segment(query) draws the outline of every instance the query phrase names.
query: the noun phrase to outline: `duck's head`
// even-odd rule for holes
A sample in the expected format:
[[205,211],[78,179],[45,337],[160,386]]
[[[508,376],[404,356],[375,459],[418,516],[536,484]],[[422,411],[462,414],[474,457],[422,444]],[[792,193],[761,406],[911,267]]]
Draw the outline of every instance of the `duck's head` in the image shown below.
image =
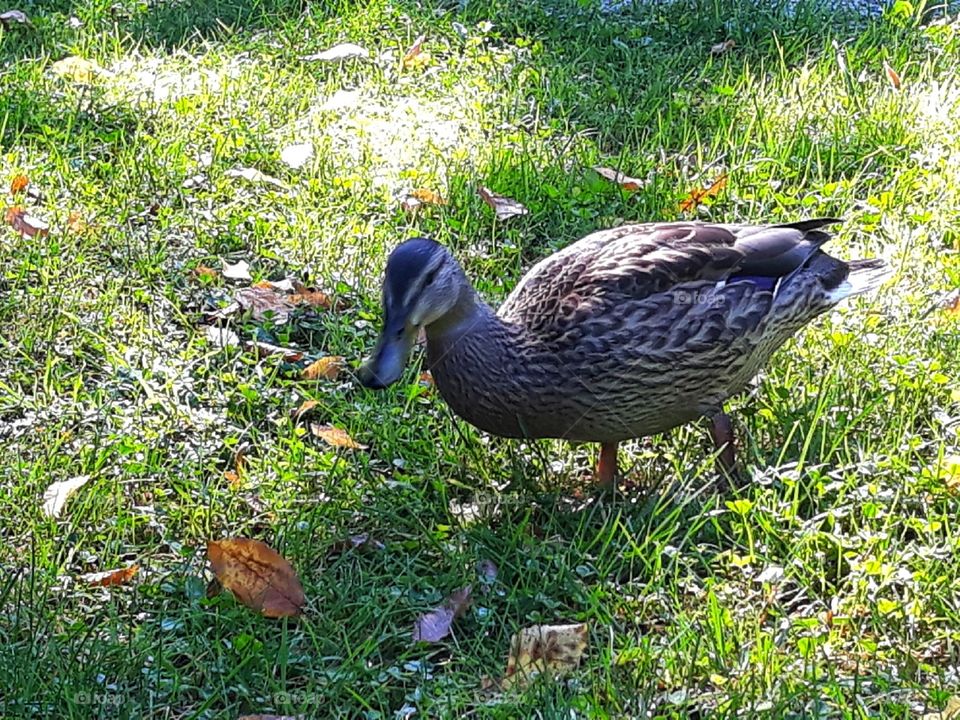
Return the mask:
[[399,379],[419,330],[436,322],[451,312],[459,300],[464,281],[462,272],[453,257],[443,246],[426,238],[413,238],[396,247],[388,258],[382,293],[384,316],[383,328],[374,352],[360,369],[359,379],[364,386],[378,389],[386,387]]

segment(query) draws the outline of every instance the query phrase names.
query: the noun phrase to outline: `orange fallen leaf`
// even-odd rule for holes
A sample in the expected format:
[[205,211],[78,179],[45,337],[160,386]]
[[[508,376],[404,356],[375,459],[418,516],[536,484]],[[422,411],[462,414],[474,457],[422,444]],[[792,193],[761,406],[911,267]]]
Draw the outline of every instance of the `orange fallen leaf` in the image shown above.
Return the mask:
[[33,237],[45,237],[49,232],[49,225],[44,221],[28,214],[25,209],[19,206],[12,206],[7,209],[5,215],[5,221],[15,230],[26,236]]
[[710,50],[711,55],[718,56],[728,52],[736,46],[736,41],[729,39],[720,43],[713,45]]
[[635,191],[641,189],[646,182],[640,179],[631,177],[619,171],[614,170],[610,168],[599,166],[594,166],[592,169],[602,177],[621,186],[624,190]]
[[886,76],[891,85],[895,90],[899,90],[901,87],[901,79],[898,73],[884,60],[883,66]]
[[588,628],[586,623],[565,625],[540,625],[524,628],[513,637],[505,677],[501,683],[504,688],[514,684],[523,684],[535,675],[549,672],[554,675],[562,674],[576,668],[587,645]]
[[303,380],[316,380],[322,378],[330,380],[334,380],[345,367],[344,357],[340,356],[328,356],[319,359],[308,366],[302,371],[301,376]]
[[122,568],[100,572],[88,573],[80,576],[80,580],[89,585],[106,587],[125,584],[137,574],[139,570],[139,565],[135,564]]
[[314,408],[320,403],[316,400],[305,400],[294,412],[294,420],[298,420],[305,414]]
[[214,281],[220,274],[213,268],[203,265],[198,265],[192,270],[192,274],[199,279],[207,281]]
[[27,176],[22,174],[18,174],[12,179],[10,187],[10,194],[15,195],[26,190],[30,183],[30,182]]
[[412,636],[413,642],[438,642],[450,633],[453,621],[462,615],[469,607],[472,600],[472,585],[467,585],[451,594],[442,606],[419,616],[415,622]]
[[490,207],[494,210],[497,219],[504,220],[516,216],[529,214],[529,210],[519,202],[510,198],[496,194],[487,188],[481,186],[478,191],[481,197],[486,203]]
[[422,205],[433,205],[442,206],[447,204],[447,201],[439,194],[430,190],[419,188],[411,191],[405,196],[401,202],[401,206],[405,211],[410,212],[414,211]]
[[237,471],[233,470],[228,470],[224,472],[224,477],[229,483],[231,487],[236,488],[243,484],[242,479],[240,475]]
[[329,425],[320,425],[315,423],[310,425],[311,433],[331,446],[355,449],[366,449],[367,446],[356,442],[345,430]]
[[[294,293],[289,296],[289,301],[293,304],[305,304],[316,308],[329,309],[333,308],[333,302],[329,295],[321,291],[308,288],[298,281],[293,280]],[[345,306],[342,302],[337,302],[337,309],[343,309]]]
[[421,34],[410,48],[405,54],[402,60],[402,65],[404,69],[408,68],[413,65],[415,60],[422,53],[422,46],[425,40],[425,35]]
[[214,573],[223,587],[231,591],[242,604],[260,612],[267,617],[291,617],[300,615],[306,599],[301,584],[289,562],[262,541],[246,538],[230,538],[218,541],[208,541],[207,552]]
[[703,200],[717,196],[726,186],[728,181],[728,175],[723,173],[707,188],[696,188],[690,192],[688,196],[680,203],[679,208],[680,212],[687,212],[695,209]]
[[83,233],[88,227],[87,223],[77,211],[71,211],[68,216],[66,227],[71,232],[78,234]]
[[418,380],[419,384],[425,387],[431,388],[435,386],[435,382],[432,375],[429,371],[423,371],[420,375]]

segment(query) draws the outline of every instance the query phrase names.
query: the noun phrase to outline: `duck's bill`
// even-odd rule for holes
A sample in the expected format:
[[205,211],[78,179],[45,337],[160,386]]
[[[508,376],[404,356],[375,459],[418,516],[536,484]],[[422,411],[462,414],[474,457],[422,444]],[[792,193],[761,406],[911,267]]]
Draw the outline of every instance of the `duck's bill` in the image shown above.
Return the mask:
[[358,375],[361,385],[374,389],[384,389],[398,380],[402,374],[407,362],[416,334],[416,328],[407,326],[405,322],[387,322],[373,353],[360,369]]

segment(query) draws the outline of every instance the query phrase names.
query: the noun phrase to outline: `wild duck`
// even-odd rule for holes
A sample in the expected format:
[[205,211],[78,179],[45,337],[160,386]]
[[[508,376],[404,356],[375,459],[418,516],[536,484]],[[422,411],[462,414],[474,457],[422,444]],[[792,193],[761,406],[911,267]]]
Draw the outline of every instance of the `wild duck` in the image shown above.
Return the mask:
[[383,286],[384,325],[377,346],[358,374],[362,385],[381,389],[399,380],[419,330],[425,330],[427,363],[440,394],[459,416],[483,431],[512,438],[553,438],[601,443],[597,477],[604,486],[616,482],[618,442],[660,433],[705,416],[712,419],[711,432],[722,468],[732,469],[735,461],[732,425],[723,411],[724,401],[744,389],[773,353],[803,326],[844,299],[877,287],[887,274],[882,261],[872,259],[844,262],[820,249],[831,237],[823,228],[840,221],[828,218],[773,225],[744,225],[683,222],[632,224],[592,233],[533,266],[496,313],[478,295],[449,250],[427,238],[412,238],[395,248],[388,258]]

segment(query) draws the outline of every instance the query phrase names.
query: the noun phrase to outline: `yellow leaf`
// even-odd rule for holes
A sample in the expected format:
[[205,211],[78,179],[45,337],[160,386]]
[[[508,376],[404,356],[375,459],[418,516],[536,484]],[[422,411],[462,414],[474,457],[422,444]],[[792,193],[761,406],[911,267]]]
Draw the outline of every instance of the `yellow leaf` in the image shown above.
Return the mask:
[[319,359],[308,366],[302,371],[301,376],[303,380],[315,380],[323,378],[330,380],[334,380],[345,367],[344,357],[340,356],[328,356]]
[[331,446],[355,449],[366,449],[367,446],[356,442],[345,430],[329,425],[320,425],[315,423],[310,425],[311,433]]
[[587,645],[588,628],[586,623],[552,626],[541,625],[524,628],[513,637],[505,677],[502,684],[505,688],[514,684],[524,684],[535,675],[543,673],[557,675],[568,672],[576,668]]
[[20,174],[15,176],[11,182],[10,191],[10,195],[15,195],[26,190],[30,182],[27,176],[22,174]]
[[715,197],[722,189],[726,187],[728,180],[727,174],[723,173],[707,188],[697,188],[691,191],[687,197],[680,203],[679,208],[680,212],[685,212],[693,210],[705,199]]
[[269,617],[298,616],[305,602],[305,596],[301,584],[289,562],[267,545],[257,540],[246,538],[231,538],[218,541],[208,541],[207,552],[214,573],[223,587],[231,591],[241,603]]

